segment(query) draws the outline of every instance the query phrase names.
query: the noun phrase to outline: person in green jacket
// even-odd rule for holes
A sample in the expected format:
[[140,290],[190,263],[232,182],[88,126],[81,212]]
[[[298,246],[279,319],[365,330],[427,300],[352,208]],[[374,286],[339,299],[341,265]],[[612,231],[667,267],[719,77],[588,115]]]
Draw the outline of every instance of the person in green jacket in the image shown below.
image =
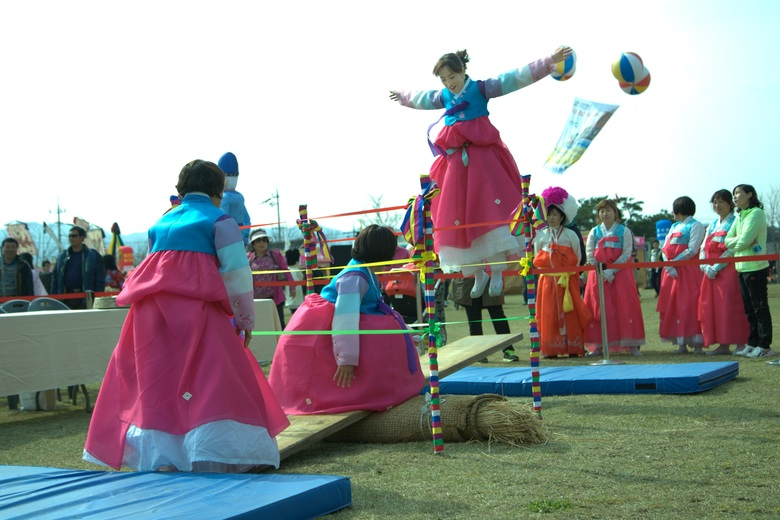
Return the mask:
[[[768,302],[767,288],[769,269],[768,260],[748,261],[736,262],[735,266],[738,273],[741,293],[750,331],[747,346],[734,354],[751,358],[769,357],[775,354],[771,347],[772,339],[772,325]],[[766,254],[767,224],[763,207],[752,185],[740,184],[733,189],[734,203],[737,209],[737,218],[726,236],[725,244],[728,249],[734,252],[734,257],[748,257]]]

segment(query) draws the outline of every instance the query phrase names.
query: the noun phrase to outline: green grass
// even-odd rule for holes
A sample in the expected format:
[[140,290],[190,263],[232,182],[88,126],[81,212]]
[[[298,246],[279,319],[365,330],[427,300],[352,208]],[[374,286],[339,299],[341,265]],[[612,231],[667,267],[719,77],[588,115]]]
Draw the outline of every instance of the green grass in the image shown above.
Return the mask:
[[[388,445],[320,443],[283,461],[278,473],[308,473],[350,476],[354,505],[330,516],[335,519],[432,518],[624,518],[629,519],[780,518],[780,408],[778,402],[780,367],[767,365],[764,361],[730,357],[673,356],[670,344],[661,344],[657,337],[658,320],[652,291],[641,291],[648,342],[640,359],[621,354],[615,357],[630,363],[680,363],[710,361],[740,361],[740,375],[734,380],[704,393],[689,395],[587,395],[543,397],[543,421],[551,436],[548,444],[523,447],[481,443],[448,443],[442,455],[434,455],[431,442]],[[0,464],[96,469],[80,460],[89,420],[81,399],[79,407],[59,402],[55,412],[11,412],[0,397]],[[780,285],[770,285],[770,307],[775,325],[780,323]],[[527,315],[519,296],[507,296],[507,316]],[[543,366],[584,365],[591,360],[579,359],[542,360]],[[451,342],[467,333],[465,323],[447,325]],[[528,339],[515,347],[523,366],[528,364]],[[447,306],[448,321],[465,321],[465,312]],[[510,321],[511,330],[526,330],[526,320]],[[501,363],[501,353],[490,356],[490,362]],[[515,399],[521,405],[530,405],[530,399]],[[93,399],[97,385],[90,387]]]

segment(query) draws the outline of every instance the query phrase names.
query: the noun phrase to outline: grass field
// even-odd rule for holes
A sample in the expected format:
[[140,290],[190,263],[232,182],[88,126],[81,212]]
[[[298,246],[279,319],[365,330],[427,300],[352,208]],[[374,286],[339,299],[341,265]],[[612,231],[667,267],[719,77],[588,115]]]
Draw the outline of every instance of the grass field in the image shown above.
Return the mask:
[[[627,519],[780,518],[780,405],[780,368],[761,361],[734,357],[673,356],[671,346],[657,339],[658,320],[652,291],[641,291],[648,343],[641,358],[621,355],[615,357],[631,364],[715,361],[740,361],[740,374],[735,380],[703,393],[691,395],[588,395],[543,397],[543,421],[551,437],[547,444],[522,447],[472,442],[446,444],[443,455],[434,455],[431,442],[388,445],[321,443],[285,460],[278,472],[346,475],[351,478],[353,506],[330,516],[335,519],[430,518],[616,518]],[[0,464],[96,469],[80,460],[90,417],[81,406],[59,403],[53,412],[9,412],[5,398],[0,398]],[[467,334],[464,311],[446,307],[450,342]],[[780,285],[770,285],[770,306],[775,326],[780,322]],[[527,316],[520,296],[507,296],[507,316]],[[578,359],[542,360],[543,366],[586,364],[592,360]],[[528,365],[528,340],[516,346],[521,365]],[[510,321],[511,330],[526,330],[526,320]],[[501,354],[495,354],[489,361],[502,364]],[[520,406],[530,405],[530,399],[516,399]],[[99,387],[91,387],[93,398]]]

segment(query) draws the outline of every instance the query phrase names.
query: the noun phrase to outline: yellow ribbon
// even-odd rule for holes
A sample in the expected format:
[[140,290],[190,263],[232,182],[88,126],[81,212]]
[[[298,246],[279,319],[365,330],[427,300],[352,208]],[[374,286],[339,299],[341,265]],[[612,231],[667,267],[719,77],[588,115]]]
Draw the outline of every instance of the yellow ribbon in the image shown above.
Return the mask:
[[520,264],[522,268],[519,274],[524,277],[527,276],[529,271],[532,266],[532,258],[528,257],[525,257],[520,259]]
[[570,312],[574,310],[573,301],[571,294],[568,287],[570,277],[576,273],[566,273],[544,274],[540,276],[553,277],[558,277],[556,284],[564,289],[563,306],[564,312]]
[[[416,264],[420,271],[420,279],[421,283],[425,283],[425,277],[426,265],[428,261],[437,262],[437,256],[435,252],[431,251],[422,251],[419,255],[419,259]],[[415,255],[415,259],[417,259],[417,255]]]

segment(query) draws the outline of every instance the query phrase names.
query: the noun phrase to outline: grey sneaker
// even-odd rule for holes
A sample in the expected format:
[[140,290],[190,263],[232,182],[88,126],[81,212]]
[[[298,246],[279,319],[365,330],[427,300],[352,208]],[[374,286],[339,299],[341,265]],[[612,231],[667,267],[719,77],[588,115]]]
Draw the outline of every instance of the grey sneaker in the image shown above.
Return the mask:
[[775,355],[775,352],[771,348],[767,348],[755,347],[750,353],[745,356],[748,358],[752,358],[771,357]]
[[739,356],[746,356],[752,352],[756,347],[752,347],[754,346],[746,345],[742,350],[736,351],[732,355]]

